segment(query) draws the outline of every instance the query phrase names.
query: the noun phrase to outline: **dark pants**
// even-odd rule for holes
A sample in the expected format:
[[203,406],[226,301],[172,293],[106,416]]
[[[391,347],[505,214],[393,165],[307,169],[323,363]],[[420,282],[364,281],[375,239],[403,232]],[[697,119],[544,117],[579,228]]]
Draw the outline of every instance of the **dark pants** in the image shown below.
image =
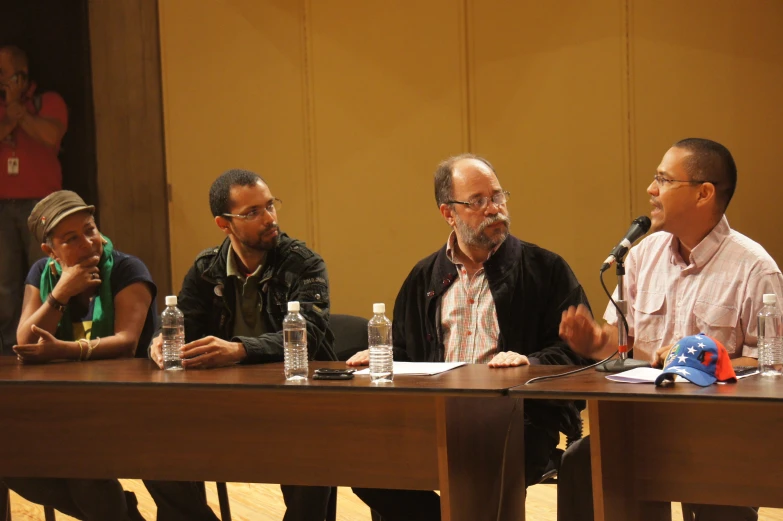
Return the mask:
[[83,521],[144,521],[138,510],[135,495],[130,492],[124,492],[120,483],[116,480],[69,479],[57,478],[4,478],[6,485],[28,501],[53,508],[67,515]]
[[35,261],[43,256],[40,246],[32,237],[27,226],[27,219],[38,200],[0,200],[0,354],[13,355],[12,346],[16,344],[16,331],[19,321],[24,293],[24,281],[30,268]]
[[[439,521],[441,517],[440,498],[435,492],[431,491],[352,488],[355,494],[386,521]],[[537,483],[549,463],[551,456],[559,441],[559,435],[534,426],[525,420],[525,469],[526,487]]]
[[[588,436],[572,444],[564,453],[558,474],[558,498],[557,515],[558,521],[593,521],[593,498],[590,451],[590,440]],[[758,517],[758,508],[732,506],[688,504],[682,503],[683,521],[756,521]],[[671,504],[661,503],[649,508],[661,509],[656,514],[656,519],[663,521],[671,521]]]
[[[157,521],[218,521],[218,518],[207,504],[204,482],[164,481],[144,480],[145,485],[158,506]],[[281,485],[281,489],[286,507],[284,521],[324,521],[330,493],[330,487],[313,487]]]

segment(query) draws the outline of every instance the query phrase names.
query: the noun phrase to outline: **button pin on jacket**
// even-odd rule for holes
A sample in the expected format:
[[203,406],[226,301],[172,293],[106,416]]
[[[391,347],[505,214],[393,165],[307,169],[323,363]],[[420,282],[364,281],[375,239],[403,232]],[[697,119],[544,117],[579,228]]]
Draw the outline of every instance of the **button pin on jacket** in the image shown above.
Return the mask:
[[215,295],[219,297],[222,297],[223,295],[223,286],[224,285],[220,284],[216,286],[215,285],[214,291]]

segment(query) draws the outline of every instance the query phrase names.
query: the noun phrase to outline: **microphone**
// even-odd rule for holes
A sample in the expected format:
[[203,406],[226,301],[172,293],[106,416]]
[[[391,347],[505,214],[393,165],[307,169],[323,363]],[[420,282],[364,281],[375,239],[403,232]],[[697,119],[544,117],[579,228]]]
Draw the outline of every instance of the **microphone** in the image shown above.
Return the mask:
[[602,265],[600,270],[601,274],[605,271],[615,262],[623,259],[634,242],[646,233],[649,229],[651,225],[651,221],[649,217],[645,216],[640,216],[634,220],[622,240],[614,248]]

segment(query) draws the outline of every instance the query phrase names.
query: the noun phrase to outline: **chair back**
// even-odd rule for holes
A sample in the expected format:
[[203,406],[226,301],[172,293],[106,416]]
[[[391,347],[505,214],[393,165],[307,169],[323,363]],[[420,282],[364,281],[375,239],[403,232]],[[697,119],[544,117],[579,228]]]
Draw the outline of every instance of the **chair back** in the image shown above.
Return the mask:
[[334,350],[338,360],[343,361],[347,360],[356,353],[368,348],[368,329],[367,331],[368,320],[362,317],[350,315],[336,314],[331,314],[329,325],[335,337]]

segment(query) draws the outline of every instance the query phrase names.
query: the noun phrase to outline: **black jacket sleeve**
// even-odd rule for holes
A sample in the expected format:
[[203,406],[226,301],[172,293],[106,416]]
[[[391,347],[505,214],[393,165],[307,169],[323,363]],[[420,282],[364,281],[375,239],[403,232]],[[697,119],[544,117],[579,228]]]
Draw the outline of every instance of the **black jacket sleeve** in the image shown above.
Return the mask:
[[589,362],[571,350],[567,343],[560,338],[559,329],[562,313],[571,306],[585,305],[589,308],[589,302],[583,289],[572,270],[562,258],[558,257],[550,272],[550,278],[547,282],[547,302],[541,327],[541,338],[537,345],[542,347],[538,350],[528,355],[531,364],[558,365],[585,365]]
[[188,343],[207,336],[210,322],[212,317],[209,307],[212,303],[213,294],[208,284],[202,280],[197,269],[195,263],[185,276],[182,287],[179,293],[177,306],[185,316],[185,342]]
[[411,278],[413,274],[409,274],[399,291],[395,301],[392,324],[393,359],[399,361],[408,361],[411,359],[407,350],[406,325],[406,320],[408,309],[408,302],[411,297],[410,292]]

